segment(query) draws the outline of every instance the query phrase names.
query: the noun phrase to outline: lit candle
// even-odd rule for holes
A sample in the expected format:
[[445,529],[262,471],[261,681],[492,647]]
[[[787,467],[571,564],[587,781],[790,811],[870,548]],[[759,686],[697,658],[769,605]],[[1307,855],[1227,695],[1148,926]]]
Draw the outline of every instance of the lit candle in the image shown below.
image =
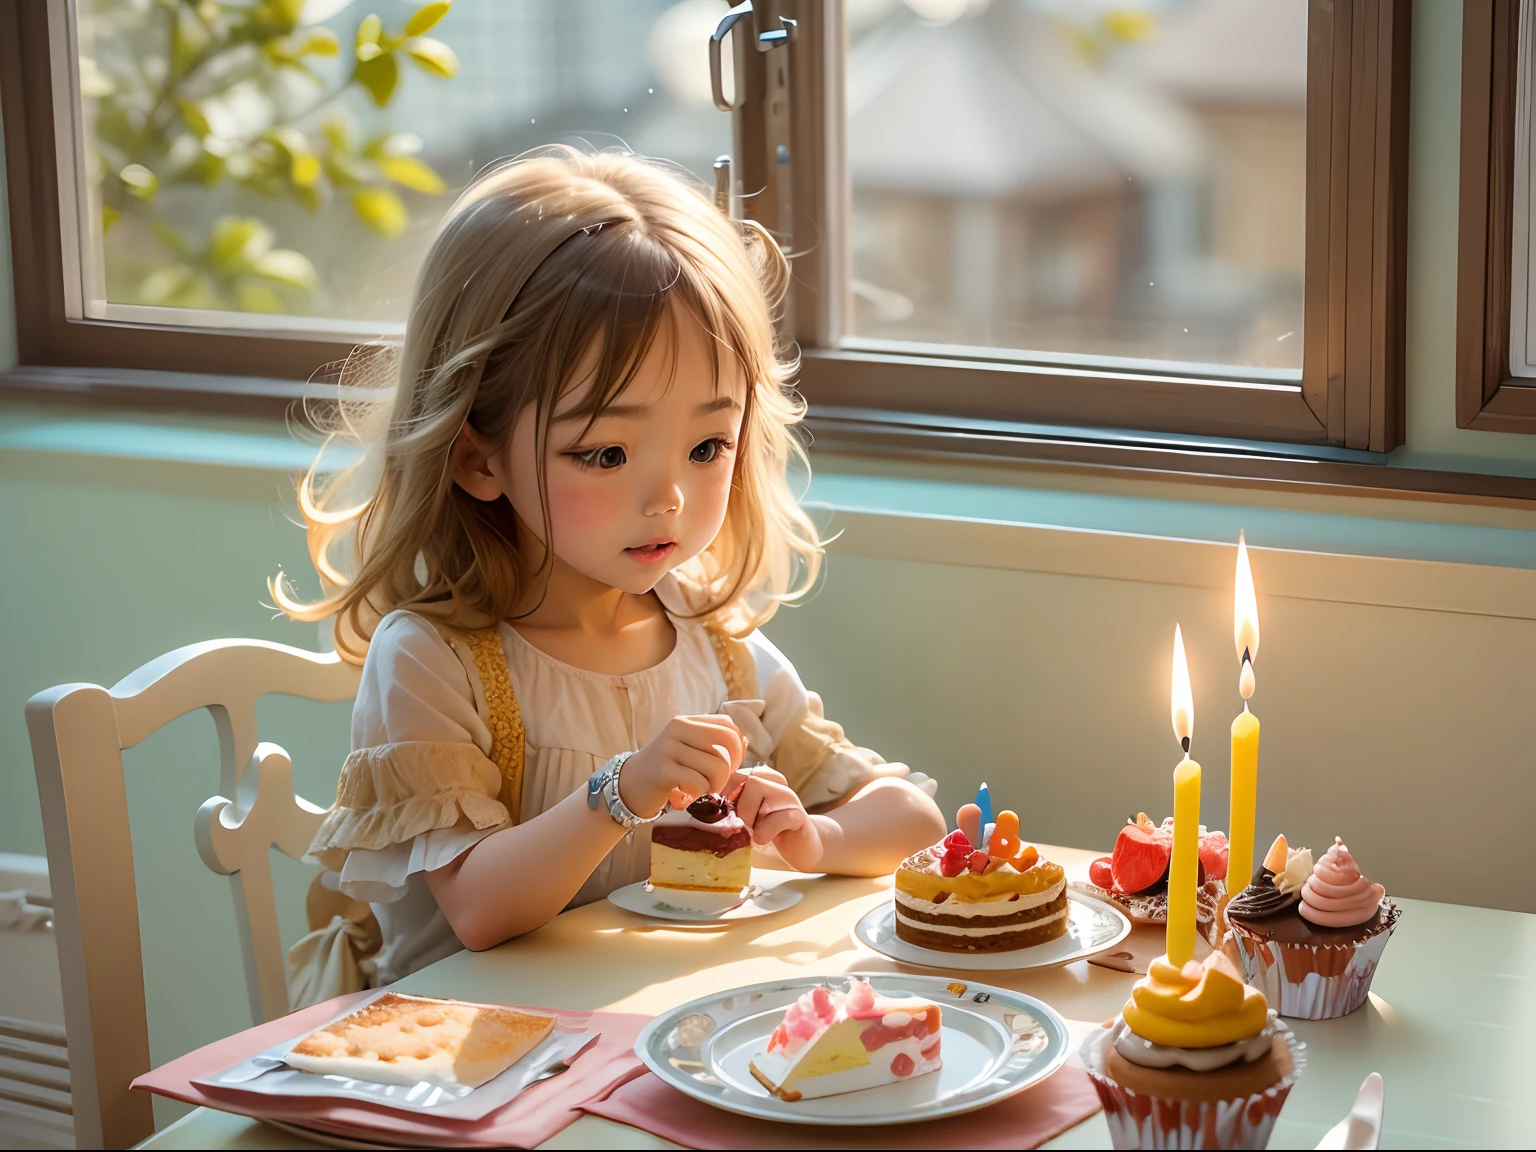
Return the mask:
[[1194,717],[1191,687],[1181,630],[1176,624],[1172,669],[1172,719],[1174,732],[1184,752],[1184,758],[1175,768],[1174,839],[1167,895],[1166,955],[1169,962],[1178,968],[1194,959],[1196,928],[1196,903],[1200,806],[1201,766],[1189,757]]
[[1231,730],[1231,759],[1229,835],[1230,847],[1227,890],[1234,893],[1246,885],[1252,874],[1256,811],[1256,800],[1260,722],[1247,708],[1256,685],[1253,666],[1259,642],[1259,627],[1252,576],[1244,536],[1240,533],[1234,597],[1234,641],[1240,664],[1239,688],[1244,701],[1243,712],[1234,720]]

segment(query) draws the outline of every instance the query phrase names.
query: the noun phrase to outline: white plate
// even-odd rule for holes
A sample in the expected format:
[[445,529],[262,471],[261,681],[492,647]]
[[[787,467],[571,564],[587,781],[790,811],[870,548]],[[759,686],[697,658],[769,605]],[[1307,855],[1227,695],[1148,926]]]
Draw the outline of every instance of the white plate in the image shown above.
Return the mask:
[[894,900],[886,900],[863,916],[853,930],[854,939],[882,955],[904,963],[940,969],[967,971],[1006,971],[1058,966],[1095,955],[1123,941],[1131,930],[1131,922],[1121,911],[1109,903],[1069,890],[1069,919],[1067,935],[1033,947],[989,953],[948,952],[925,948],[901,939],[896,935]]
[[676,924],[699,925],[748,919],[772,914],[794,906],[804,897],[802,892],[784,883],[767,886],[752,884],[742,902],[722,912],[704,912],[676,908],[666,904],[661,896],[648,890],[648,883],[641,881],[609,893],[607,899],[617,907],[643,916]]
[[[943,1007],[941,1070],[901,1084],[788,1103],[769,1094],[747,1071],[751,1056],[760,1052],[791,1002],[824,980],[812,977],[755,985],[695,1000],[654,1019],[637,1037],[636,1052],[655,1074],[684,1093],[726,1111],[778,1122],[847,1126],[925,1121],[966,1112],[995,1103],[1047,1077],[1069,1057],[1068,1030],[1060,1015],[1039,1000],[1022,994],[979,984],[962,985],[934,976],[886,973],[865,976],[877,991],[889,995],[920,994]],[[846,978],[831,978],[827,982],[841,987]]]

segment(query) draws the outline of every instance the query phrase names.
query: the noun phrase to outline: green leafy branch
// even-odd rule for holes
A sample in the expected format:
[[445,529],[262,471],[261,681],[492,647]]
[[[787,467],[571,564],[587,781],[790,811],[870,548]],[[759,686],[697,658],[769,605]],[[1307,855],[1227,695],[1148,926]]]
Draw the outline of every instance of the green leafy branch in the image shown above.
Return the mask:
[[252,216],[223,216],[196,242],[159,216],[165,189],[180,186],[212,188],[228,183],[267,198],[293,200],[316,214],[341,199],[374,234],[387,239],[403,231],[411,216],[397,189],[436,196],[447,189],[440,175],[417,155],[421,141],[409,134],[385,132],[362,139],[336,102],[357,86],[381,110],[395,98],[404,63],[440,80],[456,77],[460,65],[450,46],[427,34],[450,12],[450,0],[424,3],[395,31],[372,13],[358,22],[348,67],[328,80],[322,60],[342,57],[342,42],[332,30],[304,22],[305,0],[156,0],[145,10],[101,18],[95,40],[107,50],[81,60],[81,89],[95,116],[94,174],[101,199],[104,233],[130,220],[141,225],[171,262],[144,275],[136,294],[146,303],[188,307],[236,307],[244,310],[281,311],[306,302],[320,280],[311,259],[296,250],[276,247],[273,227]]

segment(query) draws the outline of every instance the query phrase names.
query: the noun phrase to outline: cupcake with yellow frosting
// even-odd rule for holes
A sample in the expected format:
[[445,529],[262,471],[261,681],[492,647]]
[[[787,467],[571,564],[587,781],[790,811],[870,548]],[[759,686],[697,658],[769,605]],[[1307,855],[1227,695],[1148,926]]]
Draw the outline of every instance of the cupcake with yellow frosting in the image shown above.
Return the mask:
[[1115,1149],[1264,1149],[1278,1114],[1305,1063],[1305,1047],[1269,1007],[1263,994],[1248,985],[1231,961],[1217,951],[1201,961],[1175,965],[1165,956],[1153,962],[1148,975],[1136,984],[1120,1017],[1087,1039],[1080,1055],[1103,1105]]

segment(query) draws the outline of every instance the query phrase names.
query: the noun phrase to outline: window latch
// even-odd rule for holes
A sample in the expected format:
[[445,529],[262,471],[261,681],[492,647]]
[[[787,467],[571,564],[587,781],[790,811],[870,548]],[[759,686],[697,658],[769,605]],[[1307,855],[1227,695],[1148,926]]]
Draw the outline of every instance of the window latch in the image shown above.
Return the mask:
[[768,52],[793,40],[797,29],[797,20],[788,17],[772,16],[767,18],[777,23],[777,27],[757,28],[758,16],[754,9],[754,0],[744,0],[734,6],[722,17],[709,42],[709,56],[712,93],[715,106],[721,111],[734,112],[740,105],[732,102],[725,96],[721,53],[724,40],[743,17],[752,16],[754,27],[753,42],[758,52]]

